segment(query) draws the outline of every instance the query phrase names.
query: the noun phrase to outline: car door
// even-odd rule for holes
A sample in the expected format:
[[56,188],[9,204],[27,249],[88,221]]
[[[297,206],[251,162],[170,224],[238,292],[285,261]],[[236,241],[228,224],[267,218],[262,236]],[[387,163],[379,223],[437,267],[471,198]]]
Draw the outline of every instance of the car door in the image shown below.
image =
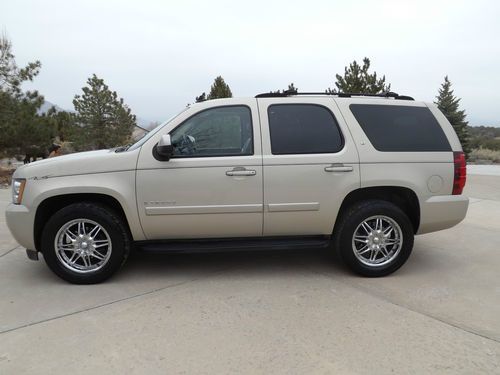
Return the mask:
[[345,196],[351,191],[360,187],[360,177],[358,155],[349,131],[333,99],[326,97],[292,97],[276,99],[270,98],[259,98],[258,102],[262,129],[264,178],[264,216],[263,235],[268,236],[320,235],[332,235],[334,223],[339,209]]
[[[255,99],[237,101],[233,100],[217,100],[217,105],[210,101],[195,105],[158,132],[142,146],[138,161],[136,179],[137,204],[142,227],[147,239],[217,238],[232,237],[250,237],[262,235],[262,219],[263,213],[262,188],[263,180],[259,118]],[[170,134],[175,153],[169,161],[158,161],[153,155],[153,149],[163,134]]]

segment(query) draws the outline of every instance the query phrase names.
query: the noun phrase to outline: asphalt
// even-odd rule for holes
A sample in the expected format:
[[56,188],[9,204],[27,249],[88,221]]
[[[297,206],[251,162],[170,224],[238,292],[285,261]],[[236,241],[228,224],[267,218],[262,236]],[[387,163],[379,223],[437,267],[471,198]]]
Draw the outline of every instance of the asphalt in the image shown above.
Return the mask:
[[[246,253],[163,255],[133,254],[119,274],[104,284],[89,286],[70,285],[55,277],[42,261],[34,262],[27,259],[23,249],[17,246],[6,228],[4,215],[0,213],[0,374],[86,374],[90,373],[171,374],[325,374],[329,373],[352,374],[420,374],[425,373],[500,374],[500,176],[474,174],[471,170],[465,192],[472,199],[469,212],[464,222],[449,230],[416,237],[414,252],[405,266],[392,276],[378,279],[361,278],[353,275],[327,253],[314,250]],[[2,213],[10,198],[10,190],[0,190],[0,209]]]

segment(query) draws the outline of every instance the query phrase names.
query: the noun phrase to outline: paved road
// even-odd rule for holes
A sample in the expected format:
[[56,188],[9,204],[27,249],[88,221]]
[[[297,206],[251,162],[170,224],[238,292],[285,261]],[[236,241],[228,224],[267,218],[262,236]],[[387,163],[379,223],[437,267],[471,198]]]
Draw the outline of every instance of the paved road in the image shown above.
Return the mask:
[[[498,237],[500,230],[500,177],[470,175],[466,193],[473,198],[468,216],[464,222],[450,230],[417,237],[414,251],[408,263],[394,275],[379,279],[367,279],[354,276],[323,252],[314,251],[189,255],[133,255],[122,271],[107,283],[95,286],[77,286],[64,283],[51,274],[43,262],[29,262],[20,248],[9,251],[16,245],[6,230],[3,214],[0,218],[0,374],[130,373],[135,374],[215,373],[286,374],[327,373],[370,374],[379,373],[440,373],[487,374],[500,373],[500,257]],[[0,190],[0,210],[10,198],[10,191]]]

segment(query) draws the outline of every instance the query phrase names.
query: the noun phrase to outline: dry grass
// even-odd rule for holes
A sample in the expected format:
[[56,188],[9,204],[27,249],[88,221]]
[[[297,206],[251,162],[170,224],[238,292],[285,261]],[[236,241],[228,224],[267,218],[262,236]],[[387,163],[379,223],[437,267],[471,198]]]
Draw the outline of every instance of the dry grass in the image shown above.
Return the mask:
[[483,148],[479,148],[472,151],[470,155],[469,160],[475,162],[473,161],[485,160],[490,161],[494,163],[500,163],[500,151],[492,150]]

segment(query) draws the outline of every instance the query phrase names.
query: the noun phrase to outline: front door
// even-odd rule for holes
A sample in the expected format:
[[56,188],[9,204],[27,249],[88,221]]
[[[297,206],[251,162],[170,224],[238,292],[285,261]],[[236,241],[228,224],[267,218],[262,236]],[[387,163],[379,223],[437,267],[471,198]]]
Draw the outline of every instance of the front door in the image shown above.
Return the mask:
[[344,198],[349,192],[360,187],[360,172],[358,156],[355,144],[334,100],[329,97],[292,97],[280,100],[279,104],[268,98],[258,99],[262,129],[264,178],[264,236],[331,235],[338,212]]
[[[249,99],[236,103],[232,100],[229,105],[213,106],[213,102],[202,103],[191,108],[172,124],[168,125],[143,145],[139,156],[136,180],[137,202],[141,223],[147,239],[217,238],[226,237],[250,237],[262,235],[263,204],[262,191],[263,180],[259,118],[255,99]],[[158,161],[153,156],[152,150],[162,134],[171,134],[172,143],[174,147],[174,156],[168,161]]]

